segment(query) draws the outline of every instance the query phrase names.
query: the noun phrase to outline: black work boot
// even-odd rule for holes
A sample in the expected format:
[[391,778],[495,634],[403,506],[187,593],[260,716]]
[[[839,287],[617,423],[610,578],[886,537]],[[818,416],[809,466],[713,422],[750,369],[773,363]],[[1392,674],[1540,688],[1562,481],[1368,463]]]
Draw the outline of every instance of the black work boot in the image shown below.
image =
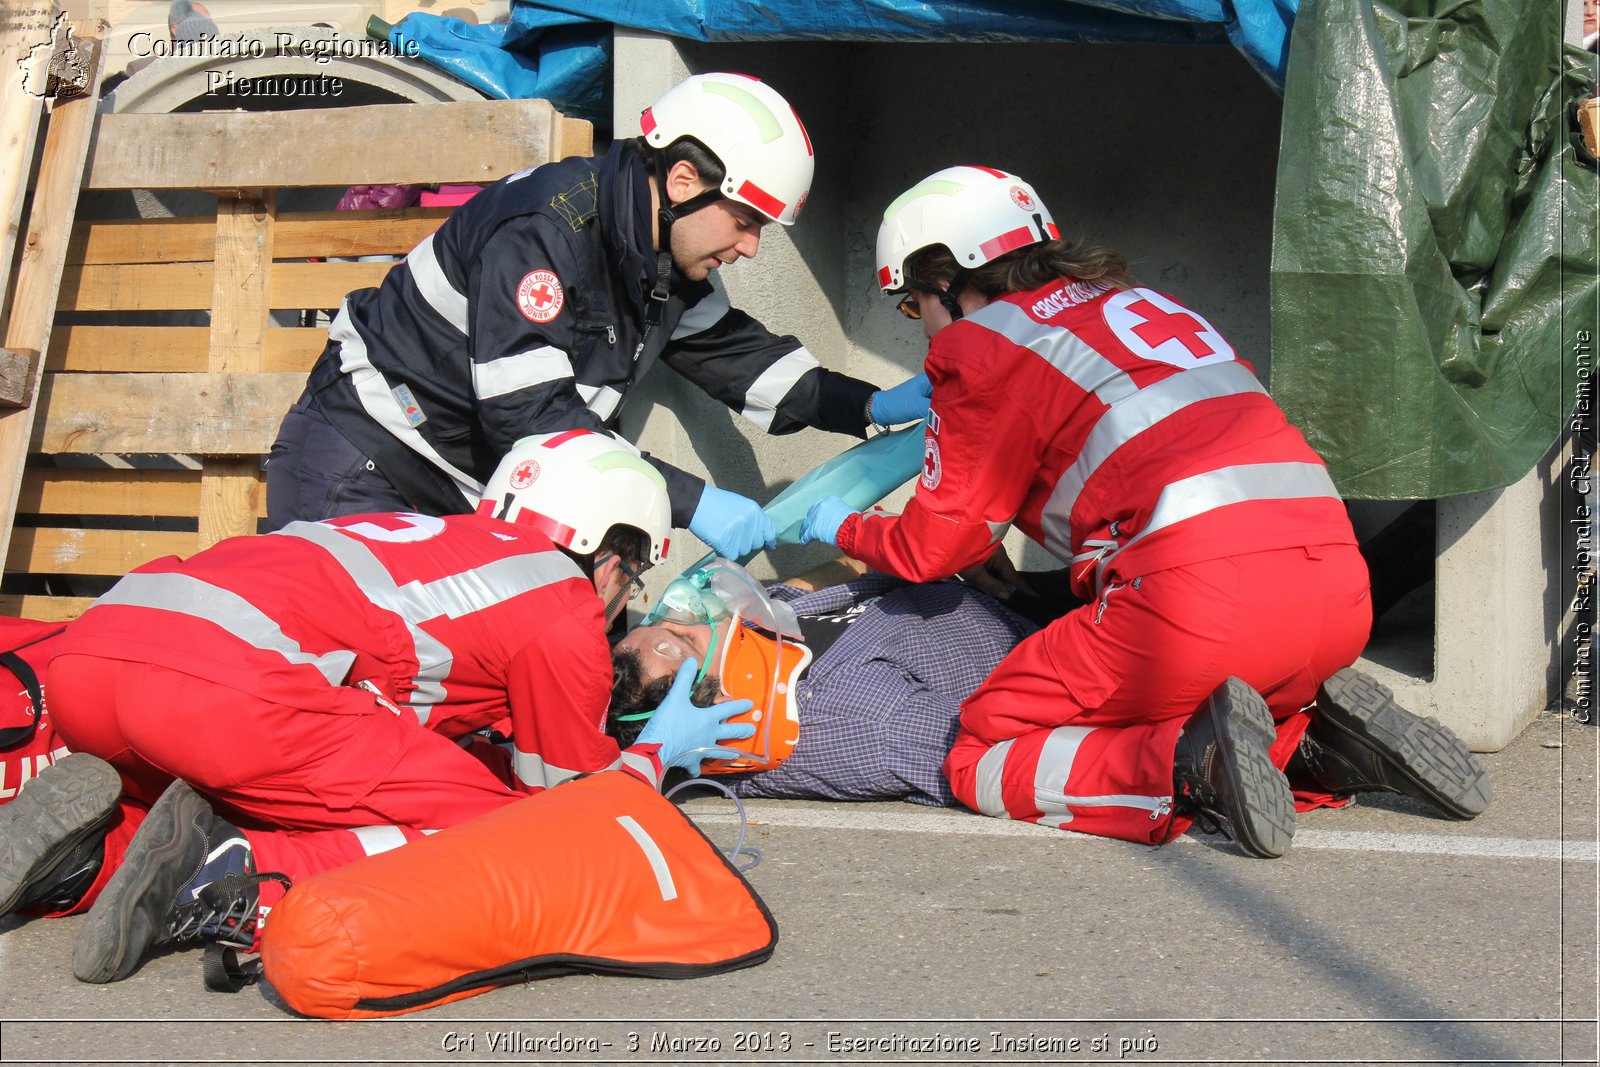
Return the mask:
[[1483,813],[1492,798],[1492,789],[1483,765],[1457,737],[1435,719],[1419,717],[1394,703],[1391,690],[1352,667],[1336,673],[1318,689],[1317,710],[1290,765],[1290,771],[1330,793],[1345,794],[1372,791],[1398,792],[1424,801],[1448,817],[1465,821]]
[[81,925],[74,947],[73,973],[83,982],[104,983],[128,978],[149,949],[170,943],[203,940],[250,947],[257,922],[258,887],[262,877],[255,874],[249,843],[235,827],[215,815],[206,800],[185,783],[177,780],[157,799],[130,844],[121,867],[108,882]]
[[1195,817],[1203,827],[1224,829],[1250,855],[1266,858],[1280,857],[1289,847],[1295,831],[1296,815],[1288,780],[1272,765],[1268,751],[1276,736],[1271,714],[1262,698],[1239,678],[1230,678],[1213,692],[1185,725],[1176,745],[1174,773],[1174,808],[1177,813]]
[[0,807],[0,917],[22,908],[39,907],[62,910],[76,903],[98,874],[103,858],[105,834],[123,790],[119,774],[109,763],[87,753],[74,753],[43,769],[10,803]]

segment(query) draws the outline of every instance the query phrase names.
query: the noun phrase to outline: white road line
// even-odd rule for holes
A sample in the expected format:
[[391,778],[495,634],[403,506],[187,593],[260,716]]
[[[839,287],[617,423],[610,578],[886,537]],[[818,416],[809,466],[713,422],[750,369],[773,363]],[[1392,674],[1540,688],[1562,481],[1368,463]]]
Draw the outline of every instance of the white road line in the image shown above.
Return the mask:
[[[962,812],[915,809],[906,811],[862,810],[845,804],[836,808],[788,807],[768,802],[746,808],[752,824],[809,829],[1009,837],[1022,837],[1080,847],[1110,843],[1107,839]],[[1294,851],[1315,850],[1404,853],[1593,863],[1600,859],[1600,849],[1591,841],[1346,831],[1301,830],[1294,838]],[[684,807],[697,823],[737,824],[738,816],[722,801],[697,800]],[[1172,844],[1200,844],[1193,837],[1178,837]]]

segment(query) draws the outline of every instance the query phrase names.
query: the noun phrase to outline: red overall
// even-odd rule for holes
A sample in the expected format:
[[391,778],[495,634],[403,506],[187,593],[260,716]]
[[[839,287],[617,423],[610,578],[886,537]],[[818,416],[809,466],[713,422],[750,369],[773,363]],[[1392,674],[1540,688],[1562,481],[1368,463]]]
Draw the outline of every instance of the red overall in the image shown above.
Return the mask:
[[1371,627],[1367,577],[1344,507],[1322,463],[1213,326],[1175,301],[1154,291],[1072,282],[1006,296],[937,333],[926,361],[933,394],[921,484],[901,517],[874,513],[848,518],[838,532],[839,547],[873,566],[917,581],[945,577],[984,559],[1013,523],[1071,566],[1074,591],[1090,602],[1019,645],[963,706],[961,731],[944,768],[958,797],[980,812],[1138,841],[1158,841],[1189,823],[1171,818],[1174,748],[1184,722],[1213,688],[1234,674],[1262,692],[1280,726],[1273,759],[1282,768],[1300,738],[1319,681],[1357,658]]
[[[612,682],[602,603],[576,565],[537,531],[478,516],[371,515],[292,525],[273,535],[229,539],[189,559],[164,558],[133,571],[69,627],[50,666],[51,703],[59,732],[71,748],[96,754],[118,766],[130,798],[149,804],[174,777],[188,781],[246,833],[259,870],[304,877],[486,812],[580,773],[622,766],[654,785],[662,772],[653,745],[621,751],[602,730]],[[496,726],[513,737],[508,751],[477,734]]]

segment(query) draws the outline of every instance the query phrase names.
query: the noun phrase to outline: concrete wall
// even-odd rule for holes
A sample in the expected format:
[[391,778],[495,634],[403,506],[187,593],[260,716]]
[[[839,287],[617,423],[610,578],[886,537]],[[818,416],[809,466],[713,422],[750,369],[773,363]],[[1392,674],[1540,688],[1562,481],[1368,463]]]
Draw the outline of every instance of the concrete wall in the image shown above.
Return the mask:
[[[1065,232],[1120,249],[1140,279],[1174,294],[1212,319],[1264,378],[1268,348],[1268,274],[1280,100],[1234,49],[1224,46],[1019,45],[782,43],[708,45],[619,32],[615,62],[616,136],[635,135],[639,111],[686,74],[723,69],[756,75],[783,92],[806,122],[817,150],[817,174],[805,214],[791,231],[768,227],[758,258],[722,272],[731,299],[777,332],[796,334],[828,367],[889,386],[919,370],[926,345],[919,328],[898,316],[874,286],[873,248],[881,212],[893,198],[930,172],[955,163],[979,163],[1014,171],[1033,183]],[[765,436],[660,367],[630,402],[623,427],[645,447],[721,485],[764,500],[853,440],[812,430],[781,438]],[[790,573],[828,553],[782,548],[752,565],[759,574]],[[658,585],[706,550],[685,532],[670,561],[655,573]],[[1054,558],[1013,533],[1012,556],[1026,567],[1055,567]]]

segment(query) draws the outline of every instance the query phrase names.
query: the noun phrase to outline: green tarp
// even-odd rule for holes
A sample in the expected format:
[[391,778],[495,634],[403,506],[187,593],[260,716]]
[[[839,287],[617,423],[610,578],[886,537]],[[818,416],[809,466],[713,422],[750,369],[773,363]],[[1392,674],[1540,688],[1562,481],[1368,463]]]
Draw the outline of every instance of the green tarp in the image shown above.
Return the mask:
[[1591,160],[1581,160],[1571,122],[1572,103],[1594,91],[1594,55],[1562,47],[1562,4],[1555,0],[1303,0],[1293,32],[1286,80],[1272,259],[1272,392],[1294,423],[1304,429],[1349,499],[1426,499],[1505,486],[1527,473],[1557,439],[1575,403],[1577,352],[1597,329],[1597,176]]

